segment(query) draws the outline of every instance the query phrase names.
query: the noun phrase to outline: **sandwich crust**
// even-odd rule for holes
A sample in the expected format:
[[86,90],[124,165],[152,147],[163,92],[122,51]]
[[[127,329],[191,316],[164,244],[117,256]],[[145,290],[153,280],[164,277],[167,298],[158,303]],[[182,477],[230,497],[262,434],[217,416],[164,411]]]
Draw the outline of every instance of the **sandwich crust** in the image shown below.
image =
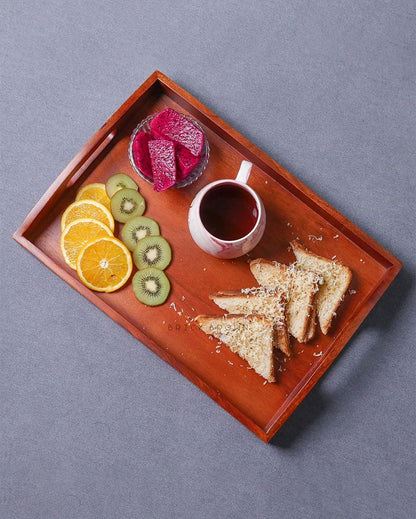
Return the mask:
[[318,319],[321,330],[324,335],[328,333],[333,319],[339,306],[340,305],[349,286],[352,278],[352,272],[349,267],[313,253],[297,241],[292,241],[290,244],[297,260],[296,263],[299,267],[312,270],[321,276],[322,280],[322,284],[316,298],[316,307]]

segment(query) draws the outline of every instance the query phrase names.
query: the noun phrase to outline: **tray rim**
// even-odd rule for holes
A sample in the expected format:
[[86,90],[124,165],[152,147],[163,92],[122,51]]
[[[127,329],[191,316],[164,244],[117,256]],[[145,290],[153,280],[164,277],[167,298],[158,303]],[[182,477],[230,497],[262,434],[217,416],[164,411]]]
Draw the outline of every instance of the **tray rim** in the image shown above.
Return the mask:
[[[78,152],[48,188],[28,214],[20,226],[13,234],[13,239],[41,261],[60,277],[155,353],[203,391],[222,407],[265,442],[269,442],[298,406],[309,393],[346,345],[402,268],[402,263],[393,255],[351,221],[283,167],[167,76],[156,69],[109,118]],[[263,170],[277,182],[289,184],[299,198],[313,202],[313,209],[327,220],[336,221],[336,227],[348,237],[354,236],[354,242],[373,256],[377,256],[385,268],[384,274],[378,283],[354,311],[338,334],[333,337],[333,343],[314,370],[308,372],[308,379],[302,378],[298,385],[288,395],[284,403],[263,428],[227,400],[218,396],[217,391],[179,360],[159,345],[93,292],[89,290],[80,290],[80,283],[74,277],[34,244],[26,235],[30,228],[38,218],[42,218],[67,187],[75,182],[108,145],[117,134],[116,125],[128,116],[130,110],[138,100],[148,93],[158,82],[162,89],[179,97],[210,121],[210,126],[215,125],[221,134],[226,135],[232,139],[238,147],[244,147],[251,155],[264,164]],[[364,305],[368,310],[362,312]]]

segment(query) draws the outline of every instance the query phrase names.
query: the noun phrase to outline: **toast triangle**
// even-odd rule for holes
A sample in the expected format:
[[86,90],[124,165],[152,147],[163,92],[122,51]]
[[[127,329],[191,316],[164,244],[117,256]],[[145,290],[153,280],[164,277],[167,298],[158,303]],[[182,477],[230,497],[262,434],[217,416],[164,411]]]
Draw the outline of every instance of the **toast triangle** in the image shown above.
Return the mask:
[[297,241],[292,241],[291,246],[296,258],[296,264],[302,268],[313,270],[322,277],[323,282],[316,297],[316,307],[319,324],[323,334],[326,335],[330,329],[331,323],[352,279],[352,273],[349,267],[315,254],[310,251]]
[[291,355],[290,343],[286,323],[286,299],[281,291],[271,290],[267,290],[262,287],[217,292],[210,295],[210,299],[222,309],[227,311],[232,314],[242,314],[246,315],[253,314],[257,314],[264,315],[273,322],[274,330],[274,346],[279,349],[287,356]]
[[229,347],[232,352],[237,354],[247,362],[255,371],[269,382],[276,382],[273,349],[273,322],[261,315],[240,315],[228,314],[226,315],[199,315],[194,319],[204,333],[214,336],[227,346]]
[[287,324],[289,333],[293,336],[301,343],[306,342],[312,338],[315,330],[311,317],[313,314],[315,296],[318,291],[321,278],[318,274],[310,270],[298,268],[294,264],[286,265],[275,262],[259,258],[250,262],[250,269],[259,284],[268,289],[277,289],[283,292],[287,298]]

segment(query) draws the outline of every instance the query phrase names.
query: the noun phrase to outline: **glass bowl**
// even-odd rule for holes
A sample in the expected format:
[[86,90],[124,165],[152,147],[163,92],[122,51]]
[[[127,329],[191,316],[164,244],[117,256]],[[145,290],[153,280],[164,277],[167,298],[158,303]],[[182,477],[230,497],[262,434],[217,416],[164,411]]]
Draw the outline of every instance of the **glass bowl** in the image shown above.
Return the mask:
[[[185,187],[193,183],[201,176],[207,165],[209,158],[210,150],[208,140],[204,131],[198,122],[189,116],[184,114],[180,114],[194,124],[204,135],[204,141],[203,148],[200,155],[200,160],[190,173],[182,180],[174,184],[173,188],[180,188]],[[147,133],[151,132],[150,124],[153,119],[159,112],[149,116],[140,122],[134,130],[131,137],[128,150],[130,162],[134,170],[141,178],[150,183],[154,184],[153,180],[140,171],[140,170],[135,162],[133,155],[133,144],[135,137],[138,133],[143,131]]]

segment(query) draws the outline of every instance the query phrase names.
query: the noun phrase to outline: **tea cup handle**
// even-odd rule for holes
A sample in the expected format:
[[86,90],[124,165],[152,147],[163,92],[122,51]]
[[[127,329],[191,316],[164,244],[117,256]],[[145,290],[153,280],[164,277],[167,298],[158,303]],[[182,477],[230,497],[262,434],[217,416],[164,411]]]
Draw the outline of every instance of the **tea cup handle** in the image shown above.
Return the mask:
[[238,183],[239,182],[246,184],[249,178],[253,164],[249,161],[243,160],[240,167],[239,171],[235,179]]

